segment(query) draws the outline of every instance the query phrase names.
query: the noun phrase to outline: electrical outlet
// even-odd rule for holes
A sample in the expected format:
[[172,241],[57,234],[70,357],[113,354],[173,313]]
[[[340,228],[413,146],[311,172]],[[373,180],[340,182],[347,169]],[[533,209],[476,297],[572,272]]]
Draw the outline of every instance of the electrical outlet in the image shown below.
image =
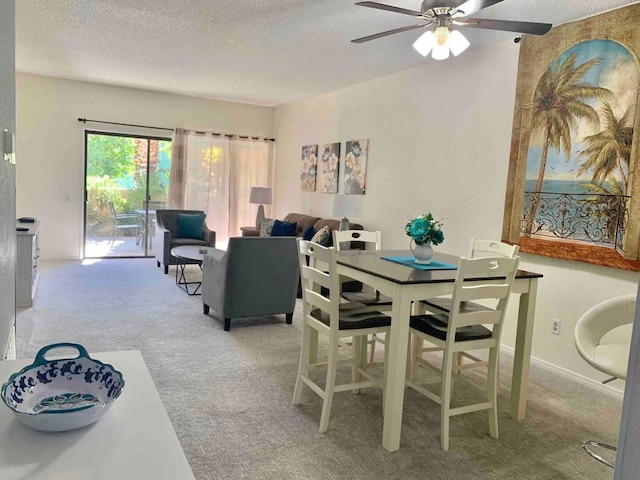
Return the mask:
[[553,319],[552,328],[551,333],[556,335],[560,335],[561,320],[557,319]]

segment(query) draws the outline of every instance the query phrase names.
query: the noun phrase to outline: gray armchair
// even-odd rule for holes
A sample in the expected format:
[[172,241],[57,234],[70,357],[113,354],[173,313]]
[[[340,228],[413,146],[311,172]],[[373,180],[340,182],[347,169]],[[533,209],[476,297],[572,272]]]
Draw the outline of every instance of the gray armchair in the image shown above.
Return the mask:
[[204,314],[208,314],[211,307],[216,317],[224,318],[224,330],[229,332],[231,319],[276,314],[286,314],[286,324],[291,324],[295,305],[299,273],[296,241],[295,237],[234,237],[229,240],[228,251],[216,250],[213,255],[205,255],[203,263],[202,296]]
[[[199,240],[191,238],[181,238],[177,236],[178,230],[178,214],[201,214],[205,212],[198,210],[178,210],[158,209],[156,212],[156,221],[154,241],[154,249],[158,267],[164,264],[164,273],[167,274],[169,265],[176,265],[177,261],[170,253],[171,249],[178,246],[189,245],[215,247],[215,232],[208,229],[205,222],[204,233],[204,240]],[[191,262],[187,260],[185,263],[199,263],[195,261]]]

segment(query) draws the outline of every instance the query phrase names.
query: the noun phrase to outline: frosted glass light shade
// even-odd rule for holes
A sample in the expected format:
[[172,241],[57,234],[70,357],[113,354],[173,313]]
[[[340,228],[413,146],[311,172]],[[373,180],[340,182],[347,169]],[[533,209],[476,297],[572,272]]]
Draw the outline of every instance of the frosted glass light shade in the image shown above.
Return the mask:
[[469,47],[470,43],[463,34],[456,30],[450,30],[446,27],[438,27],[435,31],[429,30],[419,37],[413,44],[414,49],[423,56],[427,56],[431,52],[433,58],[437,60],[443,60],[449,58],[450,52],[457,56]]
[[441,46],[446,44],[449,35],[449,31],[448,27],[440,26],[435,29],[434,34],[436,40],[436,44]]
[[449,48],[446,44],[444,45],[438,45],[436,44],[433,48],[432,54],[432,58],[436,59],[437,60],[443,60],[449,58]]
[[447,41],[447,44],[453,54],[457,56],[469,47],[470,43],[463,34],[456,30],[452,30],[449,34]]
[[430,30],[428,30],[416,40],[413,44],[414,49],[420,53],[421,55],[426,57],[435,45],[436,43],[434,32]]

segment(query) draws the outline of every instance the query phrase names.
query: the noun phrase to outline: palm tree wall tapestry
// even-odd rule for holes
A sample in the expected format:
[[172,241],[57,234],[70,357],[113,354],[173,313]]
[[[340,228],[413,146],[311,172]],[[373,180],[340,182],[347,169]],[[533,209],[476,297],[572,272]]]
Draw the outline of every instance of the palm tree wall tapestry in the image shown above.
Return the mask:
[[635,5],[555,28],[545,36],[532,38],[526,35],[521,44],[512,141],[502,240],[520,244],[520,251],[640,271],[640,166],[637,143],[640,115],[638,111],[640,34],[632,27],[640,23],[640,5]]

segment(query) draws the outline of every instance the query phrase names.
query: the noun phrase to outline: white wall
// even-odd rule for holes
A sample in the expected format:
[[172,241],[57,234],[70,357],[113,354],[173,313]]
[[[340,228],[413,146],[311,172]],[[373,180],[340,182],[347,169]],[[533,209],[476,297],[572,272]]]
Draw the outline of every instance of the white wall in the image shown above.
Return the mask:
[[[302,145],[339,142],[367,137],[370,141],[366,193],[362,198],[362,217],[354,219],[369,229],[381,229],[383,236],[383,248],[407,248],[409,240],[402,229],[408,217],[429,211],[445,219],[445,243],[435,248],[444,252],[464,254],[470,237],[500,238],[509,155],[519,46],[509,41],[496,45],[468,51],[459,57],[439,63],[428,58],[422,66],[277,108],[276,113],[277,152],[274,196],[277,219],[292,211],[331,217],[333,195],[299,191],[300,153]],[[573,328],[580,315],[590,306],[609,297],[636,292],[638,273],[523,254],[521,268],[544,274],[539,284],[533,347],[535,357],[577,374],[601,380],[603,376],[588,366],[577,354],[573,342]],[[503,338],[505,345],[514,346],[515,320],[510,317]],[[550,334],[552,317],[563,321],[559,337]]]
[[[37,216],[40,220],[41,258],[46,259],[80,259],[83,234],[84,129],[113,131],[113,127],[96,124],[82,124],[77,121],[79,117],[125,123],[173,128],[177,127],[272,137],[274,132],[274,108],[261,107],[132,89],[58,79],[19,73],[17,77],[17,155],[19,159],[17,167],[17,216]],[[115,131],[170,136],[170,132],[163,131],[119,128]]]

